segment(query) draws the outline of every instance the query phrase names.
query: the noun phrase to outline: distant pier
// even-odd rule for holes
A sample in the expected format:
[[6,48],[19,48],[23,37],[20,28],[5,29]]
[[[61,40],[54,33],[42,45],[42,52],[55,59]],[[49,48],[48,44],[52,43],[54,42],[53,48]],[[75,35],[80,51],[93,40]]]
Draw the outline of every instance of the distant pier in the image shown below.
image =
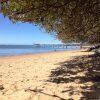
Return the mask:
[[46,48],[50,47],[51,48],[67,48],[69,46],[80,46],[80,44],[33,44],[34,47],[41,48]]

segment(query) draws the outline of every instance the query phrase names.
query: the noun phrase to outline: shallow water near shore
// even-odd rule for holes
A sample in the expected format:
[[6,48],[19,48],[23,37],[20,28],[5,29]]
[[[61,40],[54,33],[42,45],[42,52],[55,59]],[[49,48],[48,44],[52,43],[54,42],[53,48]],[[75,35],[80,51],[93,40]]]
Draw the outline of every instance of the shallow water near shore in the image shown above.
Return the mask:
[[30,54],[35,54],[40,53],[53,52],[61,51],[72,50],[77,50],[81,48],[78,46],[69,46],[66,48],[53,48],[49,47],[43,48],[32,48],[34,47],[26,48],[28,47],[24,48],[26,47],[22,48],[24,47],[19,47],[17,46],[16,48],[10,47],[9,46],[4,48],[0,47],[0,56],[13,56],[17,55]]

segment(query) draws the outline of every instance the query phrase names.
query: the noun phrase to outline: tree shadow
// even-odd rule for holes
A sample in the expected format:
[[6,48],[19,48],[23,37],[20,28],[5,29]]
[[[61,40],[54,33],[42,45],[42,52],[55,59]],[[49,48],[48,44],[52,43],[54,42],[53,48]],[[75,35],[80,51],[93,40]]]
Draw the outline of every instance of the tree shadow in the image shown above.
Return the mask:
[[[60,67],[52,70],[51,72],[50,79],[46,81],[52,82],[57,84],[66,83],[74,82],[78,84],[83,84],[83,86],[79,87],[83,90],[81,91],[80,91],[83,96],[80,100],[94,100],[92,99],[99,100],[100,98],[100,56],[96,55],[90,55],[88,56],[74,57],[74,59],[72,59],[72,60],[59,63],[56,65],[60,65]],[[75,90],[75,88],[69,87],[69,89],[61,91],[63,92],[61,93],[70,92],[70,96],[71,94],[72,96]],[[87,85],[87,83],[90,83],[88,82],[92,83],[91,85]],[[84,73],[83,75],[81,74]]]

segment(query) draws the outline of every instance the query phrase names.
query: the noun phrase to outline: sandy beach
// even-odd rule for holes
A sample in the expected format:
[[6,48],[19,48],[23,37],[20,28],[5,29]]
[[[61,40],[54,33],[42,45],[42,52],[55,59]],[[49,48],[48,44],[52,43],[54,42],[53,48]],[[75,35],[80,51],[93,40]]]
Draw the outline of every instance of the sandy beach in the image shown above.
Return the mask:
[[[84,52],[81,50],[74,50],[74,51],[54,52],[50,53],[36,54],[30,55],[26,55],[7,57],[0,57],[0,100],[91,100],[89,99],[80,99],[85,97],[84,96],[83,92],[85,92],[90,91],[86,89],[90,87],[94,84],[93,83],[91,80],[89,81],[86,80],[81,82],[80,79],[86,76],[88,72],[83,67],[82,62],[86,61],[86,59],[82,60],[82,58],[81,58],[78,60],[75,58],[82,57],[93,54],[93,52]],[[81,63],[76,64],[80,59]]]

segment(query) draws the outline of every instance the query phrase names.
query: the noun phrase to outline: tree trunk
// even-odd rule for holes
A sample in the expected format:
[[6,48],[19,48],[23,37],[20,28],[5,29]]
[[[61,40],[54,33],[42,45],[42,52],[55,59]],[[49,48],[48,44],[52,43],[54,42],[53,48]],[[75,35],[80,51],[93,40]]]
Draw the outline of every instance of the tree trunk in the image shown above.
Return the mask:
[[83,43],[80,44],[80,49],[82,49],[83,45]]

